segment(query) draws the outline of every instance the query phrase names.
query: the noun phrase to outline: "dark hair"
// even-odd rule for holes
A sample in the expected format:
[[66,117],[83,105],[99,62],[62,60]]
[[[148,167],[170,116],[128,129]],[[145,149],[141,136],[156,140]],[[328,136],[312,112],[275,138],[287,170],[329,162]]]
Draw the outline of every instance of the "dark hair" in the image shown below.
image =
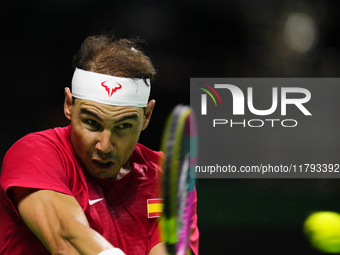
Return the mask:
[[150,58],[145,55],[136,44],[142,41],[135,39],[131,40],[125,39],[116,39],[112,36],[104,35],[100,35],[96,36],[90,36],[85,39],[79,51],[74,57],[73,66],[85,70],[103,74],[129,78],[142,78],[146,79],[148,78],[153,79],[156,73],[155,69],[151,62]]

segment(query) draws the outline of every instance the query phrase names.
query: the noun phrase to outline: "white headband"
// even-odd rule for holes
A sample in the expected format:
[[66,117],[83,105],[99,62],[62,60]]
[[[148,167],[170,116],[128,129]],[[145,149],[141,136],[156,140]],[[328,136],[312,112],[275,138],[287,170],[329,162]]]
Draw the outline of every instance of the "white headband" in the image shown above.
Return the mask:
[[124,78],[101,74],[76,68],[72,81],[72,95],[76,98],[112,105],[123,106],[146,107],[150,93],[150,79],[146,79],[147,85],[143,79]]

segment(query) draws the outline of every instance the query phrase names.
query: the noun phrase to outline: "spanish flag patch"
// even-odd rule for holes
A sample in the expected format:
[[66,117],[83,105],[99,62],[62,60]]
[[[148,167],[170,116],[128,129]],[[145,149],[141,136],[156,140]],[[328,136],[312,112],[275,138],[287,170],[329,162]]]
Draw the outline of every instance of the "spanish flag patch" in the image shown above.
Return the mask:
[[162,213],[163,209],[163,199],[159,198],[154,198],[156,199],[149,199],[147,200],[147,204],[148,218],[151,218],[160,217]]

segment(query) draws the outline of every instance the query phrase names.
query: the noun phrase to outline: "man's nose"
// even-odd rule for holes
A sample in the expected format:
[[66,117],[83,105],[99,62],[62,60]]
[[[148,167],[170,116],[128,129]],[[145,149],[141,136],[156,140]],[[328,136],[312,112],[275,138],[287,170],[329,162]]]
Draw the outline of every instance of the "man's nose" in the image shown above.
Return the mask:
[[104,153],[108,153],[112,151],[113,149],[112,138],[111,131],[107,130],[105,130],[101,132],[100,135],[98,142],[96,144],[95,148],[99,150]]

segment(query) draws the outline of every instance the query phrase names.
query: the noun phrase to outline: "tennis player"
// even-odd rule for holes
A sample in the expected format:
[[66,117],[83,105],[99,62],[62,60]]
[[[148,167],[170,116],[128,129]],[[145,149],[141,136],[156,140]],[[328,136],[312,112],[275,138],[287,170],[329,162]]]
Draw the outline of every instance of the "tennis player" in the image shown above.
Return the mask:
[[[86,38],[75,58],[75,71],[73,76],[71,89],[65,88],[64,113],[71,123],[68,127],[52,129],[26,135],[12,146],[4,157],[0,178],[0,255],[33,254],[43,254],[140,255],[166,255],[165,246],[161,241],[157,222],[161,212],[158,182],[160,168],[158,164],[162,154],[151,150],[138,143],[140,134],[148,125],[156,102],[149,99],[151,81],[155,74],[155,70],[149,58],[140,50],[134,42],[124,39],[117,40],[101,35]],[[192,220],[192,231],[191,250],[198,255],[198,238],[196,213]]]

